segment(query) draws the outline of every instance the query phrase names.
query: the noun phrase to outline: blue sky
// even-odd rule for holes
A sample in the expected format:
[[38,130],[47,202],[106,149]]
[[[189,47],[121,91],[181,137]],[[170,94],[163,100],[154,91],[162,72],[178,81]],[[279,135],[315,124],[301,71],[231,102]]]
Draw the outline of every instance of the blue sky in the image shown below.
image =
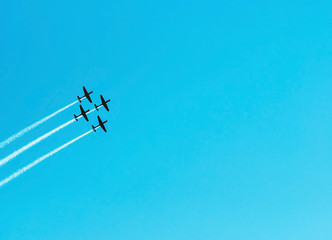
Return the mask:
[[[72,102],[81,94],[83,85],[94,92],[92,96],[94,102],[99,102],[98,94],[111,98],[110,113],[100,110],[99,115],[108,121],[108,134],[99,131],[87,136],[38,165],[0,189],[0,239],[235,239],[331,239],[332,206],[331,173],[332,116],[331,112],[332,60],[331,34],[332,6],[331,1],[197,1],[57,1],[52,3],[43,1],[1,1],[0,6],[0,94],[1,122],[0,141],[5,139],[25,127]],[[25,152],[0,169],[1,179],[59,146],[91,129],[91,125],[81,119]],[[76,105],[1,150],[0,159],[50,130],[71,119],[78,109]],[[96,123],[96,112],[89,114],[91,124]],[[84,101],[84,107],[92,109],[92,105]]]

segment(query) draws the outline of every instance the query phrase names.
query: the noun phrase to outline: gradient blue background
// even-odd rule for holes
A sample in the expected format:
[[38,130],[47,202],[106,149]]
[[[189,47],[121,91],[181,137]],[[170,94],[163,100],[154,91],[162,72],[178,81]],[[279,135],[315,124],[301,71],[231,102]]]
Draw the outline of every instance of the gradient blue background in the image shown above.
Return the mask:
[[[102,94],[112,99],[110,113],[101,110],[101,118],[109,120],[109,133],[105,134],[101,131],[91,134],[53,156],[0,189],[0,239],[191,239],[332,239],[332,149],[332,41],[332,1],[326,1],[198,1],[20,1],[0,3],[0,98],[1,118],[0,141],[5,139],[21,129],[72,102],[82,93],[82,85],[93,91],[92,100],[99,102],[98,95]],[[90,129],[91,125],[81,120],[49,138],[0,168],[1,179],[46,153]],[[71,119],[78,109],[76,105],[0,151],[1,158],[46,132]],[[91,113],[91,123],[96,123],[96,113]],[[85,101],[83,105],[89,109],[93,106]]]

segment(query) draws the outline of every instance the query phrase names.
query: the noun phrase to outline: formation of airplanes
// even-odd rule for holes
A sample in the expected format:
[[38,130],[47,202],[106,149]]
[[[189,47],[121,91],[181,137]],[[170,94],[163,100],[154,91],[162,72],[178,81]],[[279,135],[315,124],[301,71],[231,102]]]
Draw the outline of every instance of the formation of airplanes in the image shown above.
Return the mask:
[[[74,114],[74,117],[77,122],[80,117],[84,117],[86,121],[89,121],[87,114],[91,110],[84,110],[84,109],[81,104],[80,107],[80,112],[82,112],[78,115]],[[96,110],[99,111],[99,108],[103,107],[108,111],[109,111],[109,107],[108,107],[107,103],[110,102],[110,99],[107,100],[106,101],[102,95],[100,95],[101,103],[100,105],[94,104]],[[84,95],[81,97],[77,96],[79,102],[85,98],[91,103],[92,103],[92,100],[90,96],[93,92],[94,91],[88,92],[84,86],[83,85],[83,89]],[[105,125],[104,124],[108,121],[102,121],[98,114],[97,118],[98,120],[98,124],[97,126],[93,126],[92,124],[92,128],[96,133],[96,129],[100,127],[106,132],[107,132]]]

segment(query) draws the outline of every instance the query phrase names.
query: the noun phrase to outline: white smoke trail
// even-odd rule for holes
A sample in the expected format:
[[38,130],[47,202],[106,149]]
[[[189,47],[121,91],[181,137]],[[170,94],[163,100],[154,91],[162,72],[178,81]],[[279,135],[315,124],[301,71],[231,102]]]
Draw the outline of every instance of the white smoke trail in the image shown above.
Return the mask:
[[90,110],[87,114],[89,114],[95,111],[97,109],[93,108],[95,109]]
[[17,177],[25,172],[36,165],[49,157],[53,155],[59,151],[65,148],[76,141],[92,132],[94,130],[91,130],[74,139],[59,147],[45,155],[39,158],[33,162],[22,168],[8,177],[0,181],[0,187]]
[[0,166],[1,166],[8,162],[22,153],[38,143],[55,133],[63,128],[67,126],[75,121],[75,119],[73,119],[52,130],[38,138],[34,140],[26,145],[15,151],[11,154],[4,158],[0,160]]
[[65,110],[78,102],[79,101],[76,101],[72,103],[51,114],[48,116],[27,127],[0,143],[0,149],[2,148],[16,139],[22,136],[26,133],[43,123],[48,120]]
[[[0,167],[8,162],[22,153],[38,143],[55,133],[60,130],[66,127],[75,121],[75,119],[74,119],[67,122],[52,130],[38,138],[34,140],[26,145],[15,151],[11,154],[4,158],[0,160]],[[92,110],[87,113],[87,114],[92,113],[95,109]],[[83,117],[81,116],[76,119]]]

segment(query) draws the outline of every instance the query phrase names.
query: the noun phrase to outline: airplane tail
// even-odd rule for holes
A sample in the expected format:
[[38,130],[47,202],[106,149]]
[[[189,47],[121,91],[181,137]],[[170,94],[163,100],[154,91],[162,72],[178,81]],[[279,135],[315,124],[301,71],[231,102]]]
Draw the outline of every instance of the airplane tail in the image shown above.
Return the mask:
[[94,105],[97,111],[99,111],[98,108],[98,107],[95,103]]
[[81,103],[81,99],[78,95],[77,97],[79,102]]
[[78,121],[77,117],[74,113],[74,117],[76,121]]
[[93,131],[96,132],[95,128],[97,128],[92,125]]

